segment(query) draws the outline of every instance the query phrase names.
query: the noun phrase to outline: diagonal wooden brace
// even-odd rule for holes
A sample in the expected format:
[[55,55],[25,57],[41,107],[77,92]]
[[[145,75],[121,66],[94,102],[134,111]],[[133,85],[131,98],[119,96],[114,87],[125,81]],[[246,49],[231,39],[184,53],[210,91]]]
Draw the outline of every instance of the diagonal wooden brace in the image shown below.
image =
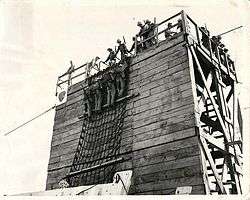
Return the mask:
[[198,70],[202,78],[202,80],[203,82],[209,97],[211,101],[214,108],[216,114],[218,118],[223,131],[223,133],[225,137],[227,142],[230,141],[229,133],[228,132],[226,128],[220,113],[217,107],[216,108],[216,103],[214,98],[210,90],[207,82],[202,69],[200,65],[199,61],[195,53],[194,48],[193,46],[190,46],[190,48],[192,55],[194,58],[196,65],[197,63],[198,69]]
[[211,155],[207,144],[205,139],[202,137],[198,137],[200,138],[200,142],[205,155],[206,155],[206,156],[208,160],[214,175],[216,182],[219,187],[220,190],[222,194],[227,194],[222,182],[216,169],[216,166]]

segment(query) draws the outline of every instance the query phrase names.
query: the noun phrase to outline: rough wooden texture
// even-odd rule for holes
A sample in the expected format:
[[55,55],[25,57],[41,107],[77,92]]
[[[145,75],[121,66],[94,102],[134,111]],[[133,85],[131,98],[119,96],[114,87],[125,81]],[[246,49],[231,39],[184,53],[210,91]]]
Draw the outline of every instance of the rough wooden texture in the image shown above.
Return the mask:
[[[130,100],[127,105],[123,128],[120,153],[125,160],[117,166],[116,170],[133,170],[132,184],[129,194],[174,194],[177,186],[192,186],[192,194],[205,194],[201,168],[200,153],[197,136],[195,134],[194,102],[192,92],[189,68],[188,57],[183,36],[181,36],[168,42],[164,42],[157,47],[153,47],[146,52],[140,54],[133,58],[130,68],[129,94],[141,93],[140,95]],[[68,101],[56,108],[55,120],[51,145],[51,152],[48,170],[47,189],[57,188],[61,178],[68,173],[69,167],[73,160],[75,150],[77,146],[81,129],[82,122],[77,117],[82,114],[82,83],[78,83],[70,88],[68,95]]]

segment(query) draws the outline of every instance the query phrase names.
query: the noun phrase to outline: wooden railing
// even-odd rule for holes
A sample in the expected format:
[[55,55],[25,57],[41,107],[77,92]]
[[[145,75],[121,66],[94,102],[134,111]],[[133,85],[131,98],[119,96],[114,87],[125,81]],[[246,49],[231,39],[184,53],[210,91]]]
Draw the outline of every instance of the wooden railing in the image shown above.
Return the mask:
[[[213,41],[208,33],[200,28],[183,10],[173,16],[157,24],[155,19],[154,22],[155,27],[154,27],[152,36],[148,37],[143,40],[141,36],[135,35],[135,50],[134,55],[137,55],[139,47],[145,47],[150,40],[151,42],[150,46],[158,45],[160,42],[178,37],[181,34],[186,34],[192,37],[192,38],[201,48],[208,56],[220,65],[224,65],[229,73],[235,74],[235,68],[234,63],[229,56],[229,54],[223,51],[223,49],[217,46],[217,44]],[[67,72],[59,76],[57,81],[56,92],[58,87],[62,87],[64,85],[69,86],[85,79],[86,77],[86,67],[87,63],[76,68],[71,72]],[[168,31],[176,32],[170,38],[166,38],[164,34]],[[178,20],[181,20],[181,26],[180,30],[176,28],[179,24]],[[167,27],[169,23],[172,23],[171,27]],[[208,41],[205,44],[204,41]]]

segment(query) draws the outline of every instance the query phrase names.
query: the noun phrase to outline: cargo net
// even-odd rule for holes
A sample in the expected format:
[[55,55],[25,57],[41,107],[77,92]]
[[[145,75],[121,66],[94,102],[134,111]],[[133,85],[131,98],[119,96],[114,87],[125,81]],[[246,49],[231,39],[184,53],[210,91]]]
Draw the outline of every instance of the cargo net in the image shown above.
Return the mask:
[[[115,159],[119,152],[120,146],[122,128],[126,109],[126,102],[121,102],[113,106],[106,108],[100,113],[93,114],[92,116],[83,120],[83,124],[79,142],[70,172],[78,171],[92,167],[103,163]],[[79,186],[80,185],[99,184],[112,182],[113,176],[115,172],[115,165],[108,166],[102,167],[90,171],[79,174],[69,178],[69,182],[71,187]]]
[[[97,77],[93,76],[88,79],[88,89],[84,89],[84,96],[85,106],[88,105],[86,108],[90,111],[85,111],[81,133],[79,141],[67,181],[71,187],[74,187],[82,185],[88,185],[108,183],[112,182],[113,177],[116,171],[117,160],[122,159],[117,157],[119,153],[121,142],[121,134],[126,110],[127,100],[126,96],[127,94],[128,68],[128,64],[123,64],[109,68]],[[96,87],[96,83],[99,83],[99,87]],[[98,100],[100,104],[93,102]],[[105,101],[110,103],[104,104]],[[86,101],[90,102],[86,105]],[[90,112],[95,106],[94,110]]]

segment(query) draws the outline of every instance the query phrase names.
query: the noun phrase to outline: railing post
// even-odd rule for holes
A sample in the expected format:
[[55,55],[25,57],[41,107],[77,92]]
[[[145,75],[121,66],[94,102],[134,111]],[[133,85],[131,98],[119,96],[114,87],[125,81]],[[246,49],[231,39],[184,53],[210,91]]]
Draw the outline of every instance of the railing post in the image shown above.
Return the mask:
[[159,35],[158,32],[159,34],[158,28],[158,24],[156,27],[156,44],[158,47],[159,43]]
[[134,53],[136,57],[137,54],[137,34],[135,37],[135,52]]
[[71,72],[69,72],[68,75],[68,88],[71,84],[71,80],[72,82],[71,77]]
[[55,96],[57,96],[58,88],[59,76],[57,80],[56,87]]
[[158,28],[159,26],[160,25],[156,24],[156,17],[154,17],[154,23],[156,27],[156,32],[155,34],[156,42],[157,47],[159,43],[159,31]]
[[186,14],[182,9],[181,13],[182,23],[183,28],[182,26],[185,35],[186,35],[190,32],[187,30],[187,23],[188,25],[187,21],[187,17]]
[[212,60],[213,59],[212,54],[212,47],[211,42],[210,33],[208,33],[208,37],[209,47],[210,59]]
[[200,43],[199,29],[198,25],[196,23],[195,25],[196,32],[197,38],[197,39],[199,46],[201,46]]
[[216,53],[219,65],[220,67],[221,61],[220,57],[219,48],[217,44],[216,43]]
[[228,60],[226,52],[224,52],[223,57],[224,55],[225,65],[227,69],[228,75],[230,71],[229,68]]

